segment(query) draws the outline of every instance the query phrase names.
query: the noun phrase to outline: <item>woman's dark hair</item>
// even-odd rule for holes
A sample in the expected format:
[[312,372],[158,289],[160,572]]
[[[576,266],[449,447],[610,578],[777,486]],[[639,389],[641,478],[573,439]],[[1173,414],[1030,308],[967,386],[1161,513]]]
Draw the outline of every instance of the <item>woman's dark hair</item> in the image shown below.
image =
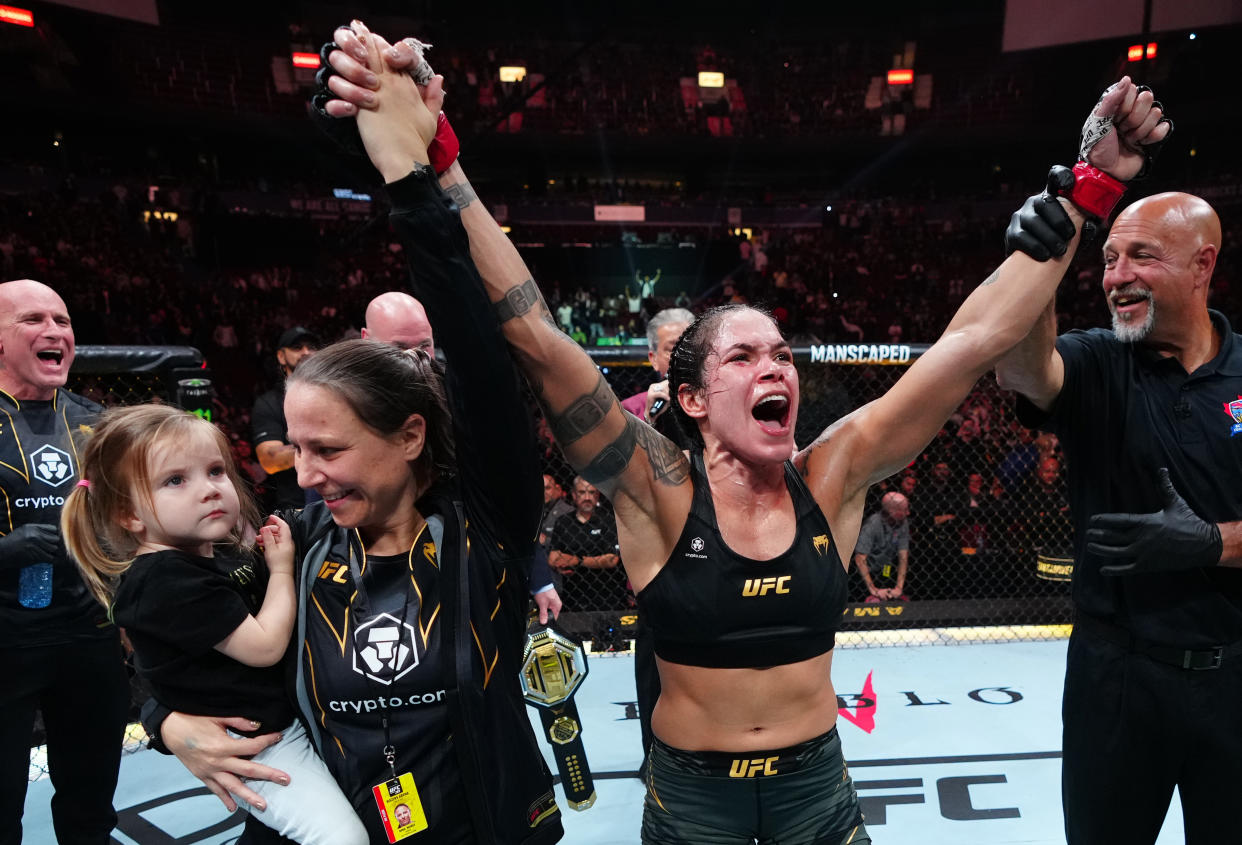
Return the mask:
[[384,436],[400,431],[412,413],[420,415],[426,423],[424,448],[413,466],[421,482],[427,483],[456,472],[452,422],[444,387],[442,366],[420,349],[403,350],[377,341],[360,339],[340,342],[318,351],[302,362],[288,378],[288,385],[301,384],[323,388],[337,394],[370,429]]
[[697,420],[686,414],[679,400],[680,388],[684,385],[698,391],[705,387],[706,364],[724,318],[732,314],[747,310],[759,313],[776,323],[772,314],[765,309],[745,304],[728,304],[714,307],[704,312],[686,328],[676,344],[671,355],[668,375],[669,391],[674,416],[683,434],[698,446],[703,446],[703,441]]

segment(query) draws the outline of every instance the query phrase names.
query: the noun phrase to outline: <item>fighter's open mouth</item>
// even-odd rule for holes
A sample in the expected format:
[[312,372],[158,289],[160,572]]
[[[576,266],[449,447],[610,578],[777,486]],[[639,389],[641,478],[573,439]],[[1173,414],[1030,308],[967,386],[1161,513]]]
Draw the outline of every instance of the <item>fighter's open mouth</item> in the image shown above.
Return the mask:
[[766,397],[759,401],[752,410],[752,414],[756,420],[784,424],[790,407],[790,402],[787,396],[774,394]]

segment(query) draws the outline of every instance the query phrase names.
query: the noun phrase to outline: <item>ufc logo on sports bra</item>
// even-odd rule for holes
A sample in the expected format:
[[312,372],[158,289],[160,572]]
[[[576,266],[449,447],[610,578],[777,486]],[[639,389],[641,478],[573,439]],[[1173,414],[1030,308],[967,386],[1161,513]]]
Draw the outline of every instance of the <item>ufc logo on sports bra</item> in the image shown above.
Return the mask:
[[787,585],[793,576],[786,575],[777,577],[768,577],[760,579],[746,579],[742,589],[742,595],[746,597],[763,596],[770,592],[778,594],[787,594],[791,592]]
[[776,756],[752,759],[733,759],[728,776],[732,778],[752,778],[760,775],[767,776],[779,774],[773,764],[780,758]]

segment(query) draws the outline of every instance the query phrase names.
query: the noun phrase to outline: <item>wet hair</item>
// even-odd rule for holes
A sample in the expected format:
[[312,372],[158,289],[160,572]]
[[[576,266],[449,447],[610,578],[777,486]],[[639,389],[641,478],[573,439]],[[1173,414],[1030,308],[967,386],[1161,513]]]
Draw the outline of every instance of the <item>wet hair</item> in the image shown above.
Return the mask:
[[419,414],[426,423],[424,448],[411,467],[421,484],[429,484],[437,478],[456,474],[452,420],[445,392],[442,366],[420,349],[403,350],[374,340],[355,339],[337,343],[320,350],[300,364],[287,380],[287,385],[302,384],[329,390],[345,402],[364,425],[380,435],[387,436],[402,430],[411,414]]
[[83,478],[89,486],[76,485],[67,496],[61,514],[61,527],[65,544],[92,595],[106,607],[110,605],[116,582],[132,563],[139,540],[119,522],[135,512],[136,496],[148,507],[152,507],[150,464],[152,450],[160,446],[176,447],[203,438],[218,446],[226,473],[238,494],[241,515],[229,538],[238,549],[244,544],[243,531],[258,524],[258,510],[233,461],[228,439],[215,425],[182,409],[166,405],[150,404],[110,409],[104,413],[83,450],[80,463]]
[[688,386],[692,391],[704,389],[708,359],[719,332],[719,327],[726,317],[744,311],[755,311],[776,323],[775,318],[766,309],[744,304],[728,304],[712,308],[704,312],[687,327],[676,344],[670,358],[668,379],[674,417],[684,435],[697,446],[703,446],[703,441],[697,420],[689,416],[682,407],[679,398],[681,386]]
[[646,334],[649,350],[656,351],[659,339],[657,330],[665,325],[679,323],[691,324],[695,319],[692,312],[684,308],[666,308],[656,313],[646,324]]

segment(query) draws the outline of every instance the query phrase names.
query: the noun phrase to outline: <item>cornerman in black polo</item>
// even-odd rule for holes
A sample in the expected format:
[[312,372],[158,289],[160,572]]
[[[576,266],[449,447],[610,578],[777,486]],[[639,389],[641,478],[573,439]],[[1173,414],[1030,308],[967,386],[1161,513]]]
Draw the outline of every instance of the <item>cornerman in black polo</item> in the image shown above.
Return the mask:
[[295,370],[299,363],[311,355],[320,345],[318,337],[302,326],[295,326],[283,332],[277,342],[276,355],[282,382],[256,399],[251,415],[252,441],[256,457],[263,469],[268,473],[274,489],[274,496],[270,504],[275,509],[300,509],[306,502],[306,495],[298,485],[293,463],[294,449],[288,442],[284,409],[285,379]]
[[59,525],[61,504],[79,478],[78,449],[94,422],[100,406],[63,389],[75,354],[73,331],[64,301],[51,288],[29,279],[0,284],[0,529],[0,739],[0,844],[22,842],[21,822],[28,779],[31,742],[36,710],[43,712],[50,771],[56,791],[51,803],[56,840],[63,845],[107,845],[116,820],[112,799],[118,775],[129,690],[117,630],[86,588],[62,542]]
[[[1236,829],[1236,787],[1242,777],[1242,538],[1242,341],[1221,313],[1207,309],[1208,289],[1222,240],[1219,219],[1205,200],[1184,193],[1167,193],[1134,202],[1119,215],[1104,244],[1104,288],[1113,330],[1072,331],[1056,339],[1053,310],[1015,354],[996,369],[1002,385],[1020,392],[1019,414],[1029,424],[1039,424],[1059,435],[1067,455],[1071,511],[1075,528],[1074,631],[1070,640],[1063,706],[1063,796],[1069,845],[1144,845],[1156,840],[1176,785],[1181,795],[1187,843],[1218,843]],[[1053,231],[1063,225],[1055,201],[1018,212],[1009,231],[1008,244],[1038,257],[1065,252]]]

